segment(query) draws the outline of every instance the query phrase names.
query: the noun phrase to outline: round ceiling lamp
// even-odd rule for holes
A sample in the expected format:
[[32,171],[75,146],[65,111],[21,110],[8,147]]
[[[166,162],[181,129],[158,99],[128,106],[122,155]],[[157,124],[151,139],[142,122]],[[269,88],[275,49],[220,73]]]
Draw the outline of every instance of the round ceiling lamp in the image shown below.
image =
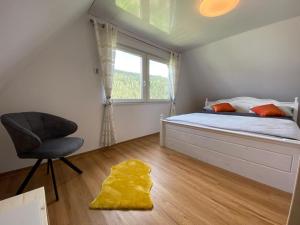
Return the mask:
[[239,1],[240,0],[202,0],[199,7],[199,10],[202,15],[208,17],[215,17],[223,15],[231,11],[238,5]]

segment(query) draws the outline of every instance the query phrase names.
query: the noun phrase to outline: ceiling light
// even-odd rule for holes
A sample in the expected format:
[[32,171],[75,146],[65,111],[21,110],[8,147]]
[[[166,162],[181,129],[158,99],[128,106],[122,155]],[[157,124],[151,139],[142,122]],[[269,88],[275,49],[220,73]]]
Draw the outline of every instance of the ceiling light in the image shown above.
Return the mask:
[[235,8],[238,5],[239,1],[240,0],[202,0],[199,7],[199,10],[202,15],[208,17],[215,17],[223,15],[229,12]]

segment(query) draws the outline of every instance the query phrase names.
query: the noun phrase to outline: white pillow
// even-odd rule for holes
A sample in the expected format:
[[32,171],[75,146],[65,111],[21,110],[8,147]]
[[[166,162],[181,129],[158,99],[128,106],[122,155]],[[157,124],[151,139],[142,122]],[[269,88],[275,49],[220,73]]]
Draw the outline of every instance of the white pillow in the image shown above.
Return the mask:
[[249,111],[249,105],[247,104],[241,104],[231,103],[231,104],[236,110],[236,112],[241,113],[248,113]]
[[287,116],[293,117],[293,113],[294,109],[292,107],[286,106],[276,106],[280,108],[280,110],[282,110],[285,114]]
[[248,105],[239,104],[235,104],[230,102],[223,101],[225,102],[217,102],[219,101],[215,102],[212,104],[210,104],[204,107],[203,109],[206,110],[213,110],[212,107],[214,104],[225,103],[229,103],[237,110],[235,111],[241,113],[245,113],[249,112],[249,108]]
[[205,110],[210,110],[208,111],[213,110],[212,107],[212,105],[208,105],[203,108]]

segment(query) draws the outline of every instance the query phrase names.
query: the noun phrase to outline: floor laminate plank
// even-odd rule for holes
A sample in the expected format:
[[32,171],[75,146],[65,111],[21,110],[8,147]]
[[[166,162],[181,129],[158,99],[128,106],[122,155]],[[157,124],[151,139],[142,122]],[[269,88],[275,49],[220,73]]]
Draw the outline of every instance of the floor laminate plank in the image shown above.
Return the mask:
[[[115,145],[109,148],[101,149],[70,157],[70,161],[83,170],[83,174],[79,175],[59,161],[54,161],[54,166],[60,200],[56,203],[52,185],[51,176],[46,174],[46,166],[42,165],[30,182],[26,190],[30,190],[41,186],[45,186],[50,224],[55,225],[153,225],[161,224],[166,225],[227,225],[284,225],[287,218],[291,198],[290,194],[278,190],[205,163],[169,149],[160,147],[158,134],[145,137]],[[90,210],[88,204],[98,195],[102,183],[109,174],[112,166],[128,159],[141,159],[150,165],[152,169],[151,174],[153,181],[151,193],[154,204],[153,210],[147,211],[117,210]],[[0,200],[13,195],[29,170],[27,168],[1,176],[0,177]]]

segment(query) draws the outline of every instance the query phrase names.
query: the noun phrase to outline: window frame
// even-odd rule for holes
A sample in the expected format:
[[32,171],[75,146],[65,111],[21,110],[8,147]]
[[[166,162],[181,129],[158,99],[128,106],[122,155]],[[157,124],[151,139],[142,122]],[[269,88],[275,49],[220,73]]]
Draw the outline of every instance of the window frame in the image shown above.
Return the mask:
[[129,46],[118,43],[116,49],[122,51],[126,52],[130,54],[136,55],[142,58],[142,70],[141,91],[141,99],[113,99],[112,98],[113,104],[137,104],[144,103],[142,104],[149,103],[170,103],[172,99],[150,99],[150,74],[149,61],[151,60],[166,64],[168,65],[168,60],[153,54],[142,51]]

